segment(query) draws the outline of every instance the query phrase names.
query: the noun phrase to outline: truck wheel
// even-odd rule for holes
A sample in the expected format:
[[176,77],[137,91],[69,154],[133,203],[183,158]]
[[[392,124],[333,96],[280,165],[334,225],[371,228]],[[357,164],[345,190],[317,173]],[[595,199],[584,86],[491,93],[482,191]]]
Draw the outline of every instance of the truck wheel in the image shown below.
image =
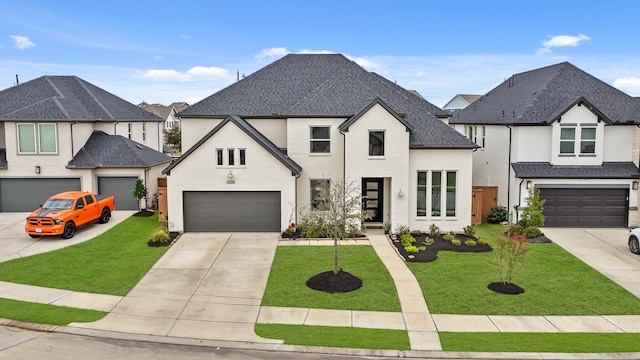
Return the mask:
[[99,219],[99,223],[103,224],[109,222],[111,215],[109,208],[104,208]]
[[74,223],[72,222],[67,222],[65,225],[64,230],[62,236],[63,239],[68,239],[72,238],[75,234],[76,230],[76,227]]

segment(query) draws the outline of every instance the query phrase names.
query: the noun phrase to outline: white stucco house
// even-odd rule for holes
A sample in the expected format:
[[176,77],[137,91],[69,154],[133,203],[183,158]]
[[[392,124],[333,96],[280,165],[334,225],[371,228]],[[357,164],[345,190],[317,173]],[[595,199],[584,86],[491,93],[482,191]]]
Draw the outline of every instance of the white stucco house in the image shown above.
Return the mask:
[[640,175],[638,171],[640,129],[640,100],[629,96],[567,62],[514,75],[450,118],[449,123],[480,146],[473,156],[473,186],[499,186],[499,204],[508,207],[517,220],[528,199],[528,188],[539,188],[541,197],[547,201],[544,207],[545,226],[584,227],[622,227],[638,225],[638,182]]
[[183,155],[166,168],[169,222],[175,231],[283,231],[291,221],[296,223],[304,209],[309,209],[318,188],[337,178],[356,183],[362,191],[364,208],[370,216],[367,225],[389,222],[394,228],[400,224],[424,230],[434,223],[444,230],[460,230],[471,222],[472,152],[478,146],[437,118],[448,114],[419,96],[337,54],[288,55],[195,104],[178,114],[181,120]]
[[17,212],[32,211],[52,194],[68,190],[80,190],[115,196],[117,210],[138,210],[138,204],[132,194],[136,179],[142,179],[151,195],[156,192],[156,180],[172,158],[162,154],[162,119],[126,101],[75,76],[44,76],[0,91],[0,212]]
[[465,108],[475,101],[481,97],[481,95],[467,94],[457,94],[442,107],[444,111],[450,114],[454,114]]

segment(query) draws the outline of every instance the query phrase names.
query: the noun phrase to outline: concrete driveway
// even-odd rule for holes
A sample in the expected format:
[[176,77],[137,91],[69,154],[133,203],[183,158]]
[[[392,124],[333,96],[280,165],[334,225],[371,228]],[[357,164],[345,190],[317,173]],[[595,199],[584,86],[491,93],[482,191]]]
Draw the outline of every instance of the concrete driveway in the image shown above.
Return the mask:
[[629,231],[625,229],[597,229],[542,228],[542,230],[548,238],[584,262],[626,289],[633,294],[640,298],[640,256],[630,253],[627,243]]
[[26,234],[24,230],[26,218],[29,213],[0,213],[0,262],[50,251],[76,244],[94,238],[132,215],[135,211],[116,211],[112,213],[111,220],[106,224],[92,224],[79,228],[73,238],[65,240],[58,236],[45,237],[33,239]]

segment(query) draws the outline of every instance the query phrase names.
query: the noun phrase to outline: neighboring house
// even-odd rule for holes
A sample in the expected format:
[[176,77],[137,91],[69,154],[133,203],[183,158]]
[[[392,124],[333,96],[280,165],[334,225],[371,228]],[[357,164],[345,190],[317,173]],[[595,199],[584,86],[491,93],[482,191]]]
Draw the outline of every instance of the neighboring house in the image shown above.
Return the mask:
[[475,101],[481,97],[481,95],[457,94],[448,102],[444,105],[443,110],[450,114],[455,114],[461,110],[465,108]]
[[545,199],[544,212],[546,219],[545,226],[588,227],[624,227],[638,224],[638,153],[640,114],[640,102],[574,66],[566,62],[514,75],[450,119],[449,123],[482,147],[474,153],[473,186],[499,186],[499,204],[509,207],[517,220],[520,212],[527,203],[529,187],[539,188],[541,197]]
[[444,230],[460,230],[471,222],[472,152],[478,147],[435,116],[447,116],[440,108],[338,54],[305,54],[286,56],[197,103],[178,114],[181,120],[183,155],[166,169],[169,213],[169,220],[176,231],[281,231],[291,222],[297,222],[303,212],[311,208],[319,188],[340,179],[356,183],[363,193],[363,207],[371,217],[366,222],[379,226],[386,221],[394,228],[401,224],[424,230],[434,223]]
[[180,119],[175,115],[179,112],[189,107],[189,105],[185,102],[175,102],[167,106],[160,104],[149,104],[145,102],[141,103],[137,106],[146,110],[163,119],[164,119],[164,130],[171,129],[175,127],[180,128]]
[[137,178],[143,179],[151,197],[156,191],[156,180],[171,159],[162,153],[162,119],[75,76],[44,76],[10,88],[0,91],[0,212],[32,211],[52,194],[67,190],[82,190],[102,194],[114,194],[116,199],[116,210],[138,209],[138,205],[132,194]]

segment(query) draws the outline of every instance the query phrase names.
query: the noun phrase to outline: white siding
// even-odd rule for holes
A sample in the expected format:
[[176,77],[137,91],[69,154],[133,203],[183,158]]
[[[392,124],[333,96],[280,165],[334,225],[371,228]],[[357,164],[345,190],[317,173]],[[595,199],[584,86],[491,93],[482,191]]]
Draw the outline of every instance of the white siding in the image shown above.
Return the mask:
[[[597,116],[585,107],[576,105],[562,116],[561,121],[557,121],[552,124],[552,148],[551,146],[552,155],[550,161],[553,165],[601,165],[603,160],[604,138],[604,124],[597,121]],[[567,124],[580,125],[588,124],[591,125],[596,125],[596,133],[595,154],[591,155],[580,155],[580,135],[579,126],[577,126],[576,133],[575,155],[560,155],[560,135],[562,126]]]
[[[461,231],[463,227],[471,224],[472,175],[473,154],[471,150],[415,150],[410,150],[410,181],[408,194],[411,194],[409,204],[409,225],[412,230],[416,229],[427,231],[431,224],[435,224],[443,231]],[[429,211],[425,217],[417,216],[417,171],[452,171],[457,173],[456,196],[456,216],[451,218],[441,217],[431,217]],[[428,204],[431,197],[431,191],[428,186],[427,193]]]
[[634,157],[634,135],[636,127],[634,126],[604,126],[603,162],[631,162],[638,163],[638,156]]
[[548,126],[520,126],[518,127],[513,127],[513,142],[515,149],[512,160],[512,162],[549,162],[551,157],[552,141],[552,129]]
[[[168,217],[174,231],[184,231],[182,192],[187,191],[281,191],[281,225],[282,229],[286,228],[290,218],[294,217],[295,191],[296,179],[286,167],[234,124],[229,122],[211,138],[173,169],[167,178],[168,186]],[[228,149],[227,148],[246,149],[246,166],[240,166],[230,167],[226,166],[218,167],[216,161],[216,148]],[[235,184],[226,183],[230,172],[234,175]]]
[[266,137],[278,147],[281,148],[287,148],[287,119],[246,119],[247,122]]
[[189,149],[205,136],[208,133],[216,127],[223,119],[209,119],[189,118],[185,118],[181,120],[181,141],[182,153],[186,152]]

